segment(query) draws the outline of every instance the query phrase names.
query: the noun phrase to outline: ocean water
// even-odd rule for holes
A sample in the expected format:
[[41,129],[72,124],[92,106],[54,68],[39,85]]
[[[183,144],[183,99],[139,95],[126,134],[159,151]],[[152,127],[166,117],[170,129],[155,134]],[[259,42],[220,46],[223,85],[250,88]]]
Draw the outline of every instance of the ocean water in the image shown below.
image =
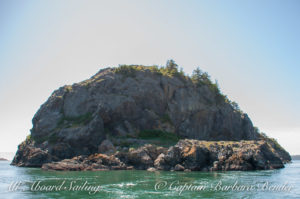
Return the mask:
[[9,161],[0,161],[0,198],[6,199],[13,198],[21,199],[32,198],[116,198],[161,198],[218,198],[222,199],[227,198],[255,198],[260,199],[264,198],[268,199],[285,198],[300,198],[300,161],[295,161],[286,165],[285,169],[262,171],[248,171],[212,172],[167,172],[163,171],[157,172],[138,171],[134,170],[130,171],[101,171],[93,172],[89,171],[81,172],[69,172],[43,171],[38,168],[20,168],[9,165]]

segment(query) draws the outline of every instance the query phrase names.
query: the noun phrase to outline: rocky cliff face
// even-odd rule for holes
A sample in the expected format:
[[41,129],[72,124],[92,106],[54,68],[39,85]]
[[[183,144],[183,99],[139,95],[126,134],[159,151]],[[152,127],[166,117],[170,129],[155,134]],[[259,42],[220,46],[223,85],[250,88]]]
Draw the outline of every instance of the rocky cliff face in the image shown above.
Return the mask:
[[20,145],[17,153],[13,161],[13,165],[26,166],[40,166],[44,163],[61,160],[80,155],[89,155],[97,152],[102,141],[109,138],[122,147],[123,142],[144,143],[148,141],[140,138],[146,133],[157,132],[172,134],[177,138],[185,138],[201,140],[222,140],[226,141],[249,140],[257,140],[262,137],[253,126],[248,116],[232,106],[224,96],[212,89],[210,84],[196,84],[188,77],[178,74],[165,74],[152,67],[135,66],[131,67],[108,68],[101,70],[88,80],[59,88],[49,98],[40,108],[33,118],[33,126],[30,137]]

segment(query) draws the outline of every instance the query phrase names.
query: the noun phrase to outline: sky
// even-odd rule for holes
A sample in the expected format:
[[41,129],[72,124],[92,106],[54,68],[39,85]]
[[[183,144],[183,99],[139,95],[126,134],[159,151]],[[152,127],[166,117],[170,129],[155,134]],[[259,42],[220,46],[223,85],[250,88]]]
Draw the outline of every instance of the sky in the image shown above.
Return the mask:
[[300,0],[277,0],[211,1],[189,0],[185,1],[167,0],[163,1],[151,0],[94,1],[90,0],[48,0],[42,1],[0,0],[0,152],[16,152],[18,144],[22,142],[30,132],[33,116],[54,90],[64,85],[81,81],[90,77],[102,68],[115,66],[122,64],[164,65],[168,59],[172,59],[189,74],[197,67],[209,73],[213,79],[217,79],[222,92],[238,103],[242,110],[248,114],[254,125],[271,137],[276,138],[283,147],[292,154],[300,154],[300,88]]

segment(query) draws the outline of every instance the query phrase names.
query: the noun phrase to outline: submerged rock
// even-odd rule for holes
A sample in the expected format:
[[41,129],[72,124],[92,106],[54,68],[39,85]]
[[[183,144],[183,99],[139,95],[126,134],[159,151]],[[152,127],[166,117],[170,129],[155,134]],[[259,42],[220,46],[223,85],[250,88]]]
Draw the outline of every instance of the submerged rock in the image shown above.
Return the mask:
[[184,171],[185,169],[182,165],[178,164],[176,166],[175,164],[174,171]]
[[152,172],[157,171],[157,169],[153,167],[151,167],[146,170]]

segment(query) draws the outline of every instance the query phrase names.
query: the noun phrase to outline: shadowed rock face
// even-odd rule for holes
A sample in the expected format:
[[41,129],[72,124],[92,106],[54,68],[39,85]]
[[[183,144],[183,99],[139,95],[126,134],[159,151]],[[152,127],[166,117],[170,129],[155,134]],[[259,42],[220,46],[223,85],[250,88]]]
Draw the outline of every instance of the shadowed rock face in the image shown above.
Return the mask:
[[[70,158],[80,155],[88,155],[98,152],[99,144],[108,137],[134,137],[140,132],[147,130],[159,130],[173,133],[182,138],[205,140],[257,140],[260,136],[254,128],[247,115],[235,110],[231,104],[217,98],[216,93],[211,90],[208,85],[197,86],[188,78],[164,76],[153,72],[147,69],[135,71],[134,75],[127,75],[116,73],[115,69],[107,68],[100,71],[88,80],[59,88],[49,98],[40,108],[33,118],[33,126],[30,140],[24,141],[20,146],[12,164],[20,166],[40,166],[44,163]],[[176,168],[181,169],[180,165]]]

